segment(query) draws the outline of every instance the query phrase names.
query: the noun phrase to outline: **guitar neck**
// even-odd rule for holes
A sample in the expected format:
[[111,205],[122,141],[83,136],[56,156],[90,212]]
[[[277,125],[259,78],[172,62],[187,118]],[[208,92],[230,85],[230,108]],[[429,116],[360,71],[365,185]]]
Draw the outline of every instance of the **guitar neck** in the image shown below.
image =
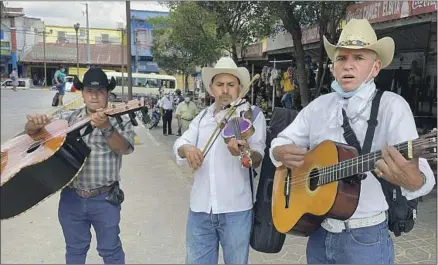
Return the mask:
[[[378,160],[382,159],[382,154],[381,150],[376,151],[343,161],[334,165],[322,168],[319,171],[319,177],[318,186],[326,184],[343,179],[362,173],[374,170],[375,164]],[[411,141],[404,142],[394,146],[406,159],[412,159],[412,151],[411,147],[415,140]]]
[[90,116],[88,116],[79,121],[75,123],[71,126],[68,128],[68,132],[71,132],[81,128],[89,124],[90,120],[91,122]]

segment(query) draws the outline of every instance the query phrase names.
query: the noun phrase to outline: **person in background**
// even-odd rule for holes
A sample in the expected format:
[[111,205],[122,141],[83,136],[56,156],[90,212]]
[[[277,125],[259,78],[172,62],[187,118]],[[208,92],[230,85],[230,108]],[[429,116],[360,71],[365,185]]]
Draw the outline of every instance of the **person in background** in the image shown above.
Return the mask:
[[189,126],[191,121],[195,118],[199,111],[196,105],[191,99],[188,95],[184,99],[184,101],[178,104],[175,114],[178,121],[178,136],[179,136],[187,130]]
[[170,99],[170,95],[167,94],[161,98],[158,104],[161,110],[162,115],[163,119],[163,136],[172,135],[172,126],[171,121],[172,123],[173,109],[173,105],[171,100]]
[[54,79],[56,86],[57,90],[59,94],[58,98],[59,100],[58,106],[63,106],[63,98],[65,94],[65,76],[66,78],[65,70],[64,66],[60,66],[58,70],[55,72]]
[[13,91],[17,91],[18,81],[18,75],[17,68],[13,68],[13,70],[10,75],[10,77],[12,81],[12,89]]

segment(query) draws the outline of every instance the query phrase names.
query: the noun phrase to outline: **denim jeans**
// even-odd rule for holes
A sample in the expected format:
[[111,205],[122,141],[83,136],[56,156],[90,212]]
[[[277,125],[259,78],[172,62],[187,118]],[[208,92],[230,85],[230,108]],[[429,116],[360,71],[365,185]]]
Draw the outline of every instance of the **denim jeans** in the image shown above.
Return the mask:
[[253,209],[245,211],[219,214],[211,214],[189,211],[186,233],[186,264],[218,264],[219,242],[223,250],[223,257],[225,264],[248,264],[249,244],[253,219]]
[[292,109],[293,105],[293,92],[288,92],[286,93],[282,96],[281,103],[282,104],[284,108]]
[[368,227],[345,230],[340,233],[332,233],[327,231],[321,227],[314,231],[309,237],[306,253],[308,264],[394,264],[394,251],[393,242],[389,233],[387,221],[380,224]]
[[97,245],[97,251],[102,258],[105,264],[125,264],[125,256],[119,236],[120,230],[119,226],[121,206],[114,206],[104,199],[109,194],[107,192],[97,196],[88,198],[81,198],[75,191],[64,189],[61,193],[58,214],[59,219],[63,232],[66,244],[66,264],[85,264],[87,253],[90,247],[91,235],[90,229],[92,224],[96,233]]

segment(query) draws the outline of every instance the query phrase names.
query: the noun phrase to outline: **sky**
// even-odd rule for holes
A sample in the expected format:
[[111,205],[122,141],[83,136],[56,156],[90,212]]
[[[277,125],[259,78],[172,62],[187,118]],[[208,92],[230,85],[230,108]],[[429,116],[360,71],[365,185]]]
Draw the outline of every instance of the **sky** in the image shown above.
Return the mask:
[[[85,5],[86,2],[74,1],[53,1],[48,2],[38,1],[4,1],[6,7],[22,7],[25,15],[29,17],[41,18],[46,25],[71,26],[79,22],[81,26],[86,26]],[[89,19],[89,26],[92,28],[117,28],[117,22],[122,22],[126,23],[126,13],[125,2],[109,1],[88,1]],[[131,9],[157,11],[168,11],[168,9],[155,1],[130,1]]]

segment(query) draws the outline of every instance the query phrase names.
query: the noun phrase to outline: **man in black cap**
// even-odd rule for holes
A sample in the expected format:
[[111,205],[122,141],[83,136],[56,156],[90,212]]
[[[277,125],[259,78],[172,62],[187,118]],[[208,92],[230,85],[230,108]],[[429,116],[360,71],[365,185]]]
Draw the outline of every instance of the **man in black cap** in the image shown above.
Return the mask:
[[[122,156],[132,153],[134,149],[134,134],[133,127],[128,118],[123,116],[124,130],[120,129],[115,118],[106,116],[103,111],[108,102],[108,94],[116,85],[113,77],[109,83],[105,73],[99,68],[91,68],[85,74],[83,83],[76,79],[73,86],[82,91],[82,96],[86,106],[76,110],[68,110],[61,113],[58,118],[66,120],[72,124],[90,114],[92,127],[86,127],[81,130],[81,135],[87,134],[82,138],[91,150],[89,157],[73,182],[61,192],[58,215],[64,234],[66,245],[66,263],[71,264],[84,264],[91,240],[90,226],[92,225],[96,233],[97,243],[97,249],[105,264],[125,264],[125,256],[119,236],[120,230],[119,226],[121,205],[123,198],[123,192],[119,187],[120,174]],[[35,133],[49,123],[50,119],[47,115],[27,115],[28,121],[25,126],[26,133],[30,135]],[[115,197],[119,200],[109,200]],[[89,134],[84,133],[88,130]]]

